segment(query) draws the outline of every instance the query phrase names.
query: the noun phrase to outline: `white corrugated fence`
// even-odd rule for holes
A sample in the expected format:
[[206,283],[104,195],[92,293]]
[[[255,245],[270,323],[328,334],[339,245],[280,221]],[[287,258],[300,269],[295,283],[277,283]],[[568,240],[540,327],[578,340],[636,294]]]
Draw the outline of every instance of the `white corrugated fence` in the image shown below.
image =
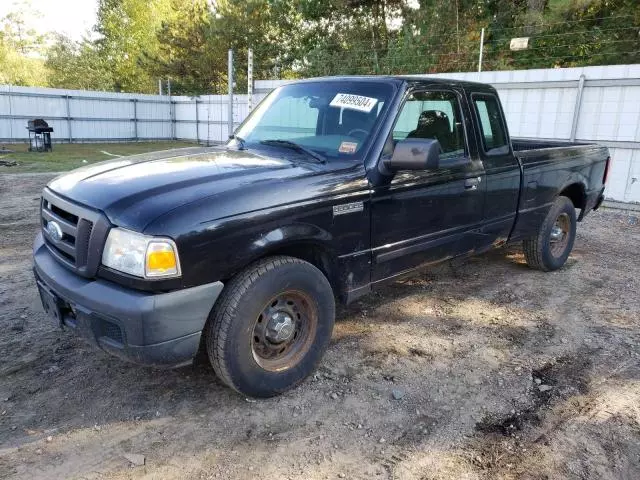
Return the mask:
[[[595,142],[608,146],[612,155],[612,167],[606,193],[607,198],[615,201],[640,203],[640,65],[613,66],[473,73],[448,73],[431,76],[491,83],[498,91],[503,103],[511,135],[516,137]],[[185,139],[207,144],[223,142],[228,138],[229,98],[226,94],[196,97],[148,95],[0,86],[0,141],[25,141],[28,137],[26,122],[33,118],[43,118],[54,128],[53,141],[134,141],[167,139]],[[248,113],[248,96],[234,95],[232,110],[234,126],[242,122]],[[272,89],[286,81],[255,81],[254,105]]]
[[[194,97],[115,93],[26,87],[0,86],[0,142],[26,141],[28,137],[27,120],[41,117],[55,129],[51,139],[55,142],[137,141],[180,139],[192,140],[204,143],[220,143],[228,138],[229,101],[227,95],[215,95]],[[235,95],[233,108],[234,124],[239,124],[247,114],[247,95]]]

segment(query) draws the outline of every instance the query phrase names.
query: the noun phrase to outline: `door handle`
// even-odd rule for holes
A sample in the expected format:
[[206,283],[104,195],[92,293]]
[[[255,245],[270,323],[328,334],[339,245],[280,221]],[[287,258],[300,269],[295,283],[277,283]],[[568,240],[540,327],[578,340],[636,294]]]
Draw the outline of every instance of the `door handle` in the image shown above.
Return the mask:
[[481,177],[477,177],[473,178],[469,178],[465,180],[465,182],[464,186],[465,190],[477,190],[479,185],[481,182]]

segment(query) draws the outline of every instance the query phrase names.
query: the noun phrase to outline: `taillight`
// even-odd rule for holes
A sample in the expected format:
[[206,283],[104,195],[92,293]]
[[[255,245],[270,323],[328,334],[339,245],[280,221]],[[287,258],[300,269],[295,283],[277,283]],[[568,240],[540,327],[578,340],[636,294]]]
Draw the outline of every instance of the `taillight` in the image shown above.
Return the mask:
[[606,161],[606,162],[603,179],[603,185],[607,185],[606,184],[608,178],[610,166],[610,163],[611,157],[608,157]]

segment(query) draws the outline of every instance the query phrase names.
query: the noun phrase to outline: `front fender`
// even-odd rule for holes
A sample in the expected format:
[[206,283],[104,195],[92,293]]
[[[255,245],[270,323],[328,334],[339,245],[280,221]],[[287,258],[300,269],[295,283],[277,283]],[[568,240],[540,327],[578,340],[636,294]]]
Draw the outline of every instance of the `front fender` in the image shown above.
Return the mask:
[[284,219],[267,222],[262,222],[255,218],[248,217],[243,219],[231,219],[219,228],[197,232],[185,238],[178,248],[184,252],[184,266],[185,282],[188,286],[217,281],[227,280],[251,263],[262,257],[279,253],[292,254],[287,252],[294,247],[302,254],[312,249],[306,246],[319,248],[333,259],[334,239],[331,233],[317,225],[293,220],[286,223]]
[[315,225],[303,223],[294,223],[289,225],[279,226],[256,236],[249,246],[249,252],[257,258],[261,257],[269,253],[289,246],[294,244],[309,243],[323,246],[324,248],[328,248],[332,239],[331,233]]

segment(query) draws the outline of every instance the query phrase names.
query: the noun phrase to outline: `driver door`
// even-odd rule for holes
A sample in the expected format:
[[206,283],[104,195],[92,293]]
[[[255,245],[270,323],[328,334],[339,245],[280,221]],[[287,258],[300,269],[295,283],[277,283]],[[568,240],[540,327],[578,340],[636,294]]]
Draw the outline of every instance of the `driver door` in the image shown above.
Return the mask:
[[433,263],[473,251],[477,246],[485,193],[484,169],[480,160],[472,157],[468,147],[466,131],[471,125],[466,123],[468,108],[462,91],[438,88],[413,91],[407,97],[397,119],[392,133],[394,143],[405,138],[436,138],[442,146],[439,168],[431,170],[397,172],[389,184],[375,188],[372,195],[372,248],[373,258],[372,279],[374,283],[390,279],[424,264]]

